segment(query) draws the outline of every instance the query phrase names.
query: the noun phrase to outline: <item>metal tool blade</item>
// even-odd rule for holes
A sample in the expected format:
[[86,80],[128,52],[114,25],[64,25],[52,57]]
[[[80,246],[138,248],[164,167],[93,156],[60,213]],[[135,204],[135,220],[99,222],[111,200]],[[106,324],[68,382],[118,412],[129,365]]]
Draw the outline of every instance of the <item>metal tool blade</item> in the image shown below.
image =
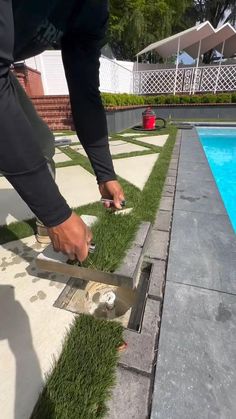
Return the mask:
[[129,288],[133,288],[133,281],[132,277],[125,276],[120,274],[104,272],[66,263],[68,258],[67,256],[60,253],[54,251],[50,244],[43,252],[39,254],[36,260],[36,264],[39,269],[66,275],[71,277],[83,279],[83,280],[97,282],[116,286]]

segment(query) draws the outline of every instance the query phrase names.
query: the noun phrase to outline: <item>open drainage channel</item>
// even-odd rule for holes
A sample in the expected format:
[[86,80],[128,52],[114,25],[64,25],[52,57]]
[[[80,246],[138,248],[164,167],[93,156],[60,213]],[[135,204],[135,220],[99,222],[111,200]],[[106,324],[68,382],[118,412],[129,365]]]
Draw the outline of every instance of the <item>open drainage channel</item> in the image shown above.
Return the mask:
[[142,320],[145,307],[152,264],[147,262],[143,262],[141,267],[136,289],[132,289],[104,284],[90,281],[88,282],[82,279],[74,278],[70,278],[65,288],[54,304],[55,307],[67,310],[79,314],[89,314],[101,319],[114,320],[121,322],[124,327],[135,331],[140,332],[142,325]]

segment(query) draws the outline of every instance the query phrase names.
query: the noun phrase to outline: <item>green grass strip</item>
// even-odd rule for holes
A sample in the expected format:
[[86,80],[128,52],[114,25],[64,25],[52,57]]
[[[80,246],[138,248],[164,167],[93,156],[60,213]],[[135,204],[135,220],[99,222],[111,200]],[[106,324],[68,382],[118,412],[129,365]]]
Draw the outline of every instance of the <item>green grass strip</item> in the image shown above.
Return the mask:
[[90,316],[81,315],[75,322],[66,340],[60,357],[55,368],[49,377],[46,385],[30,419],[98,419],[103,418],[106,413],[106,403],[107,399],[111,394],[111,389],[115,382],[115,372],[118,359],[118,353],[117,349],[122,342],[122,336],[123,328],[119,323],[113,322],[109,322],[95,319]]

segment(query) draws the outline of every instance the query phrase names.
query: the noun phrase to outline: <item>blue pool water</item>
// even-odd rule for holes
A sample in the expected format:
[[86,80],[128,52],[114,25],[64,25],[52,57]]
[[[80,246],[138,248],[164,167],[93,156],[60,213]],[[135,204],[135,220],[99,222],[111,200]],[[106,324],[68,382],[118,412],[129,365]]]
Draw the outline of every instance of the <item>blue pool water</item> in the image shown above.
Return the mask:
[[208,161],[212,172],[230,219],[235,232],[236,232],[236,128],[198,128],[197,130]]

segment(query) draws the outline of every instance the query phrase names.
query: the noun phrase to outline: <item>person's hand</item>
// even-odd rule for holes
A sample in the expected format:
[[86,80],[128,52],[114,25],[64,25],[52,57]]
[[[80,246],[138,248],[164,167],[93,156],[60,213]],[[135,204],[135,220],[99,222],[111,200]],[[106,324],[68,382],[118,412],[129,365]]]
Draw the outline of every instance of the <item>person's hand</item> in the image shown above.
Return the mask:
[[107,199],[113,200],[114,204],[110,205],[112,204],[108,201],[103,204],[107,208],[113,206],[117,209],[122,209],[122,205],[121,204],[125,199],[123,190],[121,186],[118,181],[114,180],[111,181],[103,182],[99,184],[99,188],[102,198]]
[[76,259],[81,262],[83,262],[87,258],[88,254],[89,246],[92,240],[92,233],[86,225],[81,218],[74,213],[65,221],[57,226],[48,228],[48,233],[51,239],[54,250],[59,252],[60,251],[68,255],[69,259],[72,260]]

